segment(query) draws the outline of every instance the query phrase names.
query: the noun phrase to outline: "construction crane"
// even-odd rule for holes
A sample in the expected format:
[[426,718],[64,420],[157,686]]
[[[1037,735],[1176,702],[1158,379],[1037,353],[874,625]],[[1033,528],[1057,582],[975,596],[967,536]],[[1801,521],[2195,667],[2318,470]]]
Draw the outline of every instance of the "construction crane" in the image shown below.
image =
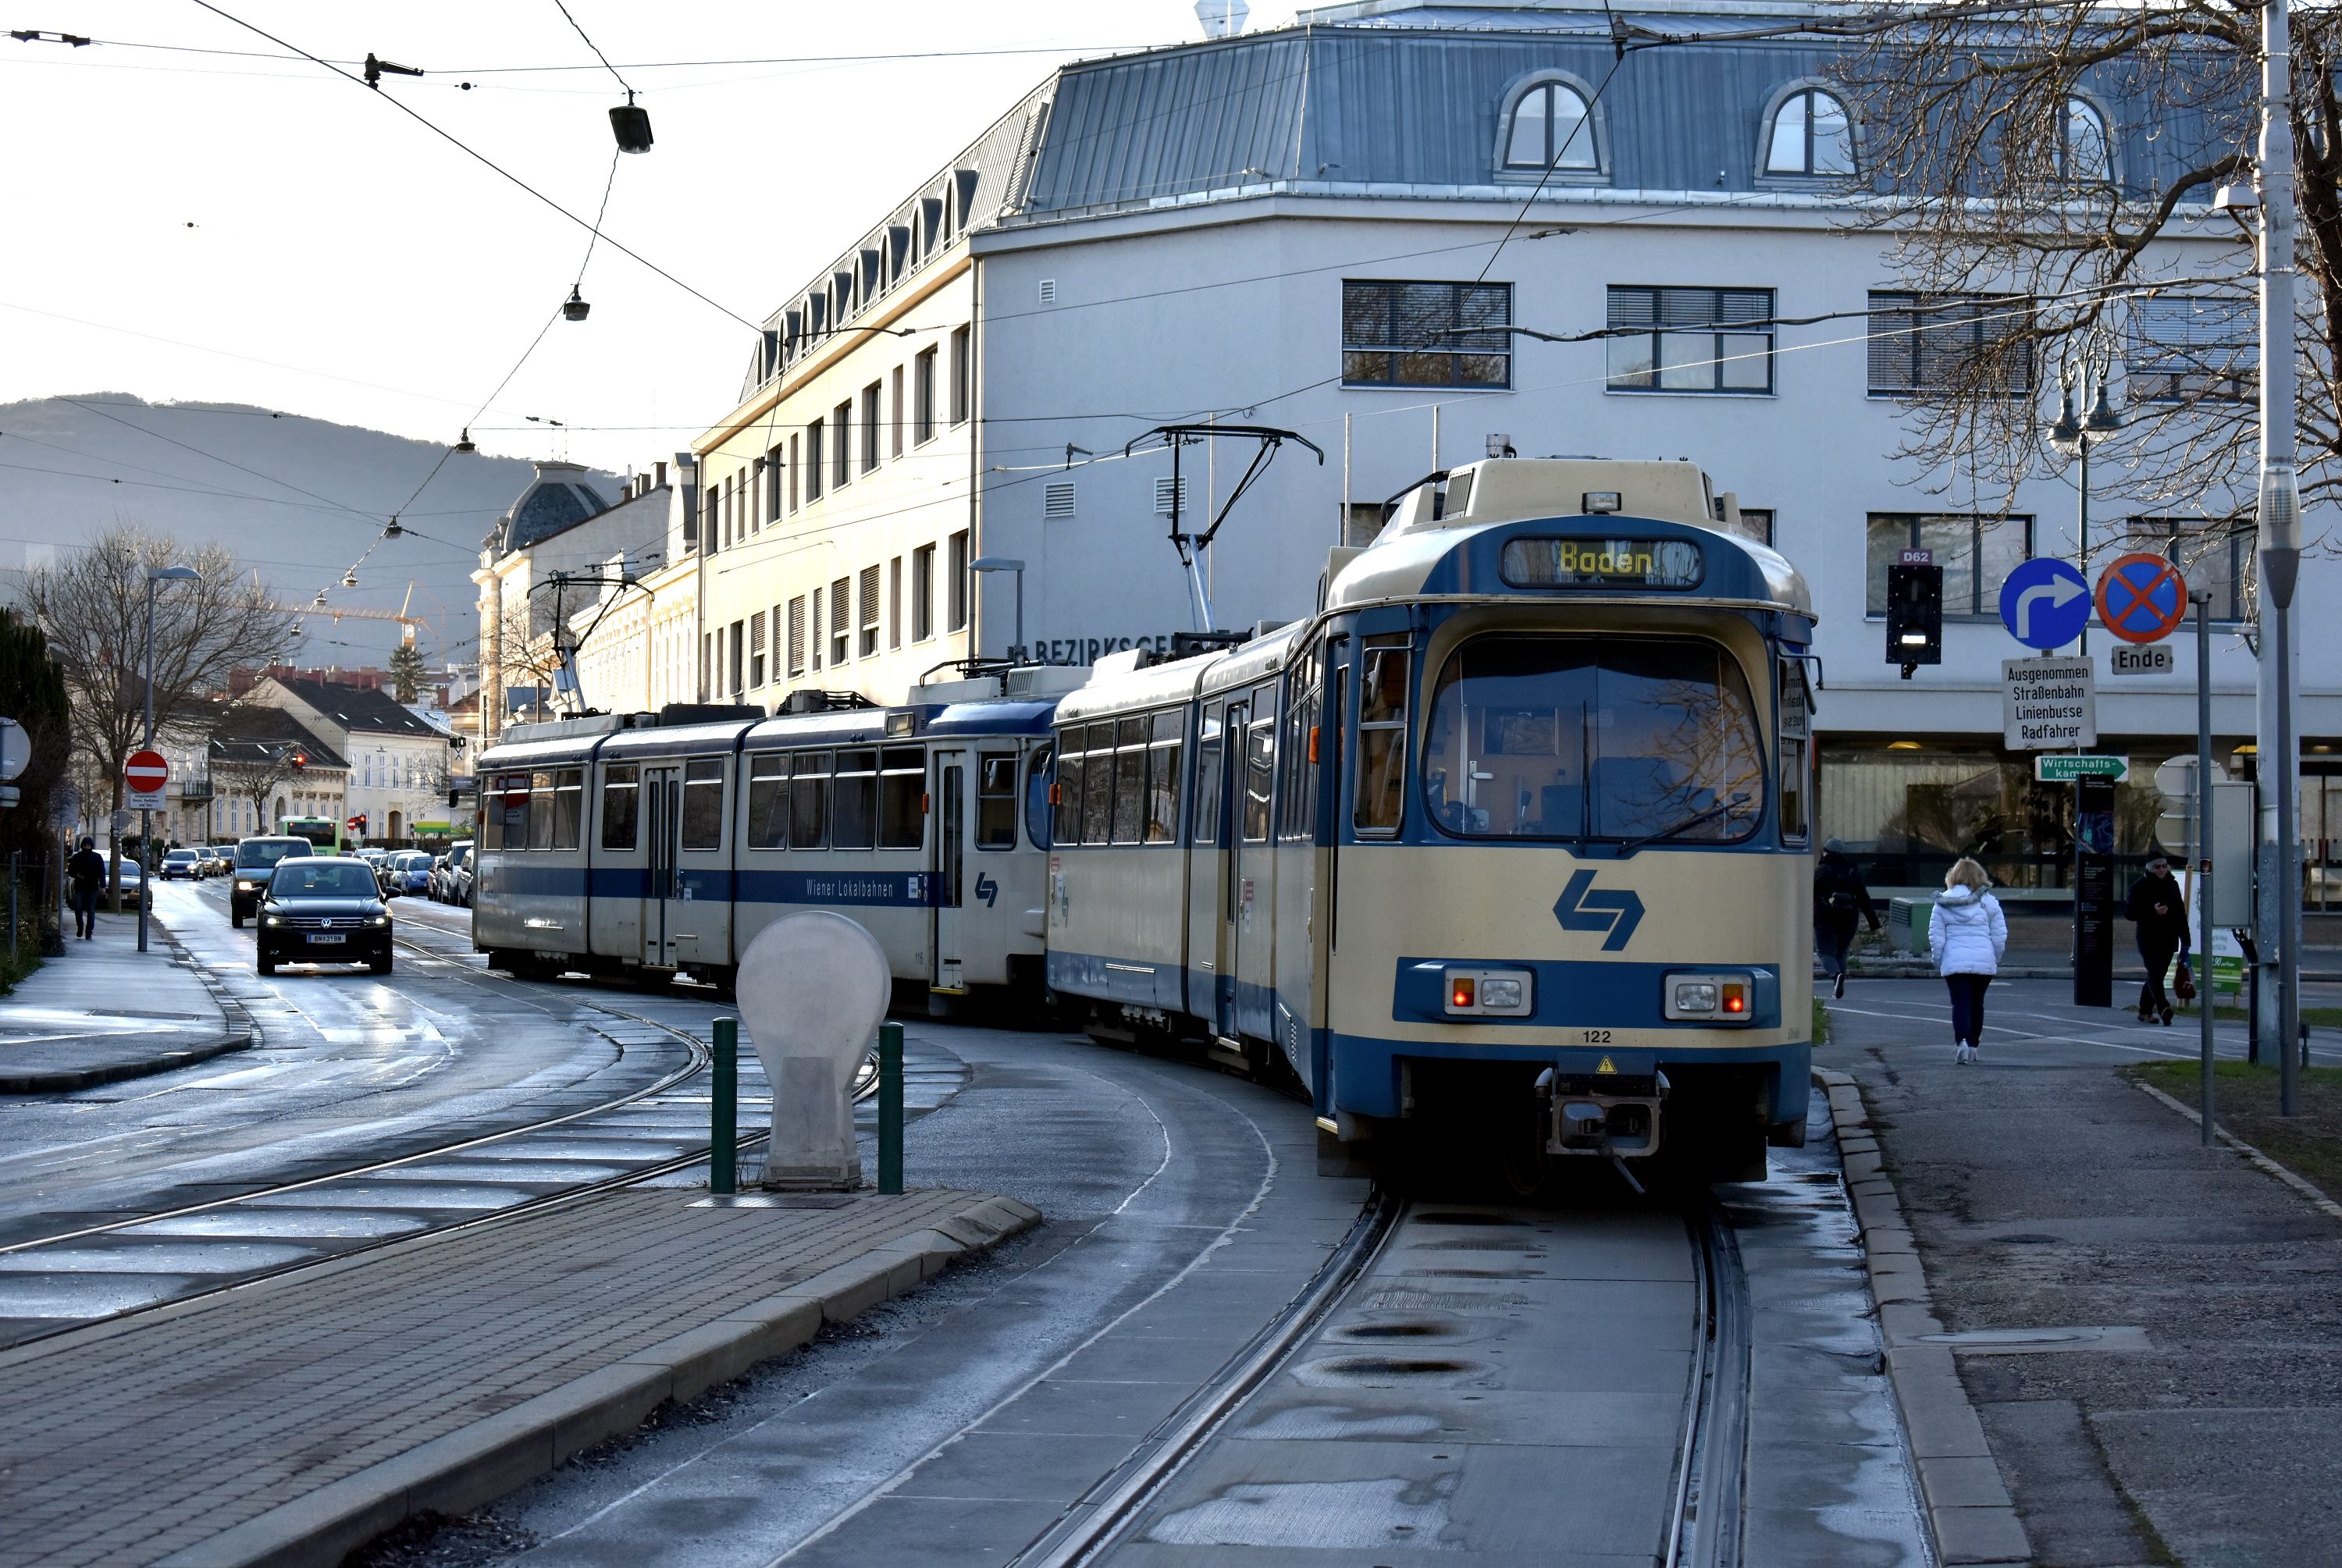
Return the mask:
[[415,585],[410,581],[399,611],[331,604],[323,590],[307,604],[270,600],[266,608],[301,619],[318,615],[337,622],[345,618],[398,623],[402,627],[403,642],[415,644],[416,629],[430,626],[430,617],[410,614]]

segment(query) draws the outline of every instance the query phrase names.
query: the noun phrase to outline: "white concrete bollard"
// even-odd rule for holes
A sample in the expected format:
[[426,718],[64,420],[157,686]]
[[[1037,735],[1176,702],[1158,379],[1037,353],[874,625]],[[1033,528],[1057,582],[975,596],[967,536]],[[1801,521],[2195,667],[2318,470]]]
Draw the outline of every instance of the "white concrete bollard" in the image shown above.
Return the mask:
[[772,1133],[762,1184],[795,1190],[853,1189],[861,1185],[861,1165],[854,1131],[851,1083],[885,1015],[891,992],[890,966],[877,941],[857,922],[827,911],[800,911],[771,923],[750,943],[739,967],[735,988],[741,1018],[765,1069],[773,1094]]

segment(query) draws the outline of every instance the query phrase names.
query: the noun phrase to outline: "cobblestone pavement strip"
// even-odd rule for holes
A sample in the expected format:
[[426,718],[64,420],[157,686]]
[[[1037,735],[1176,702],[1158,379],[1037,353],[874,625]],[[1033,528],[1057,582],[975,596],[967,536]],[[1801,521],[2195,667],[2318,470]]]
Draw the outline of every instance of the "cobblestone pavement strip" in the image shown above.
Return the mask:
[[599,1439],[629,1428],[666,1398],[687,1397],[937,1272],[952,1258],[1031,1225],[1038,1215],[1013,1201],[946,1189],[858,1198],[837,1209],[696,1206],[688,1190],[631,1190],[592,1197],[560,1210],[431,1236],[0,1353],[0,1564],[326,1563],[412,1511],[472,1509]]

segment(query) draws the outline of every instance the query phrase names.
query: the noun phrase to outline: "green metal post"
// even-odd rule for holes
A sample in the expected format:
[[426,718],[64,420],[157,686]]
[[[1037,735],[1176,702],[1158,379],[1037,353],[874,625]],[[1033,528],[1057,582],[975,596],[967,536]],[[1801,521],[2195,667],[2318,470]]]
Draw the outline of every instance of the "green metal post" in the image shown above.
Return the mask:
[[737,1020],[724,1017],[714,1024],[713,1078],[711,1114],[711,1191],[718,1195],[736,1193]]
[[904,1190],[903,1161],[904,1144],[904,1030],[900,1023],[882,1023],[879,1033],[879,1093],[877,1141],[878,1190],[882,1194],[901,1194]]

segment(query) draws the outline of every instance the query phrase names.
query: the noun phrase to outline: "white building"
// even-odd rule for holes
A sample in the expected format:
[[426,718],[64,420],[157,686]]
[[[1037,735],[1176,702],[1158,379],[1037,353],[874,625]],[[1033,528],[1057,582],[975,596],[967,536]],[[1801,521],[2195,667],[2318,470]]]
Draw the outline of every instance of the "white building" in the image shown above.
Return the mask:
[[[1064,67],[921,185],[772,315],[734,412],[699,440],[700,695],[774,705],[797,686],[849,687],[888,701],[939,661],[1009,653],[1019,608],[1029,657],[1073,664],[1194,626],[1188,585],[1168,541],[1172,461],[1149,431],[1171,421],[1283,427],[1322,446],[1326,462],[1289,441],[1232,512],[1203,566],[1216,625],[1236,628],[1308,612],[1332,545],[1372,534],[1383,498],[1506,437],[1521,452],[1693,458],[1808,576],[1821,619],[1822,822],[1891,883],[1932,881],[1952,852],[1986,853],[2004,884],[2055,887],[2069,854],[2060,798],[2002,746],[2001,661],[2025,654],[1997,622],[2001,580],[2030,554],[2086,555],[2090,575],[2126,548],[2195,550],[2237,499],[2222,488],[2147,518],[2104,507],[2082,552],[2071,474],[2027,481],[2013,504],[1939,486],[1897,454],[1930,360],[1976,321],[1921,334],[1879,236],[1857,228],[1843,171],[1860,153],[1827,76],[1837,45],[1784,39],[1696,43],[1616,56],[1601,0],[1457,6],[1372,0],[1304,14],[1301,25]],[[2099,749],[2134,756],[2119,848],[2142,853],[2155,815],[2143,766],[2193,746],[2195,648],[2178,638],[2169,674],[2114,676],[2097,631]],[[2083,73],[2075,123],[2111,128],[2087,155],[2132,195],[2155,194],[2187,162],[2187,135],[2131,116],[2112,66]],[[1916,546],[1947,567],[1944,662],[1906,683],[1884,656],[1886,565]],[[2219,536],[2214,563],[2216,726],[2223,756],[2251,736],[2255,679],[2239,569],[2250,539]],[[1182,450],[1180,506],[1189,532],[1218,514],[1256,445],[1225,438]],[[2342,655],[2307,638],[2301,714],[2313,773],[2342,728]],[[2127,339],[2131,395],[2155,396],[2171,345],[2142,311]],[[2191,354],[2241,353],[2249,318],[2206,305]],[[2228,265],[2210,240],[2167,244],[2155,267]],[[2305,558],[2302,602],[2342,583],[2342,561]],[[1511,327],[1561,336],[1637,328],[1601,341],[1550,343]],[[1644,19],[1681,32],[1697,20],[1686,10]],[[2325,832],[2314,796],[2304,832]]]
[[344,822],[363,818],[363,843],[404,843],[415,836],[417,824],[448,822],[448,787],[461,760],[452,734],[433,725],[382,690],[274,676],[262,680],[244,699],[247,706],[283,710],[336,751],[345,770],[339,816]]

